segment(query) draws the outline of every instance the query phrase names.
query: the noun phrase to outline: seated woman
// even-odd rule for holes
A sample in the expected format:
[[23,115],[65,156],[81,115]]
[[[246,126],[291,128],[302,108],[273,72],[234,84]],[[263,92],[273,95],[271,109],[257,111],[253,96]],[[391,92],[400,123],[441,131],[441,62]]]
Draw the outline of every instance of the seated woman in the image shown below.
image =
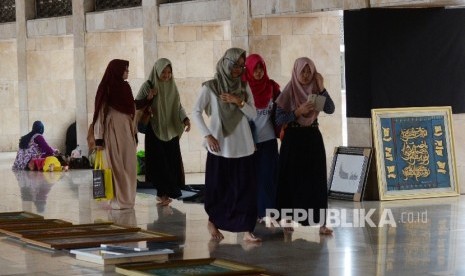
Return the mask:
[[19,141],[19,147],[16,158],[13,165],[12,170],[22,170],[26,169],[33,170],[37,169],[34,163],[34,159],[40,158],[44,158],[48,156],[52,156],[56,153],[58,153],[58,150],[51,148],[45,140],[42,134],[44,133],[44,124],[40,121],[35,121],[33,124],[32,129],[29,133],[21,137]]

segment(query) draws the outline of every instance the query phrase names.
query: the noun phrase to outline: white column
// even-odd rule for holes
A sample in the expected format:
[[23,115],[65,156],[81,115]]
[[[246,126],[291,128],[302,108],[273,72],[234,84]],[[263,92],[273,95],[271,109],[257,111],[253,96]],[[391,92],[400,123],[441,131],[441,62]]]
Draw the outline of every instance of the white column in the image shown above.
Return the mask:
[[231,43],[233,47],[238,47],[243,49],[249,52],[249,26],[251,23],[250,0],[230,0],[230,7],[231,15],[230,19],[231,29]]
[[158,57],[157,44],[157,33],[159,26],[159,15],[158,8],[156,0],[142,0],[143,18],[143,35],[144,57],[144,70],[145,74],[144,77],[147,77],[153,67],[154,63]]
[[76,101],[76,124],[77,144],[81,147],[83,154],[87,155],[88,150],[87,141],[88,120],[87,103],[86,76],[85,45],[86,24],[85,13],[94,9],[94,0],[72,0],[74,50],[74,77]]
[[20,133],[23,134],[29,132],[31,125],[29,123],[28,97],[27,80],[27,30],[26,21],[34,17],[34,0],[15,0],[16,10],[16,29],[17,51],[18,82],[19,119],[20,123]]

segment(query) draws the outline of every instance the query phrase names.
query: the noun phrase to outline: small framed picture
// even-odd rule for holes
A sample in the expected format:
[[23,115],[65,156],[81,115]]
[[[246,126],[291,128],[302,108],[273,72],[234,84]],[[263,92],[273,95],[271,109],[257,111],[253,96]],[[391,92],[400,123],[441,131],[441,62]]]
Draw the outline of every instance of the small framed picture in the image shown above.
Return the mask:
[[379,194],[380,200],[388,200],[453,196],[459,196],[459,190],[456,166],[452,122],[452,109],[449,105],[444,107],[421,107],[372,109],[372,124],[374,145],[376,157]]
[[156,276],[175,275],[257,275],[261,275],[267,271],[263,268],[233,261],[224,259],[208,258],[204,259],[174,260],[162,263],[153,262],[151,263],[131,263],[116,265],[115,272],[123,275],[134,276],[145,276],[152,275]]
[[331,198],[358,201],[362,201],[365,189],[369,168],[371,161],[372,149],[364,147],[345,147],[341,146],[335,148],[328,184],[329,188],[328,196]]
[[31,221],[43,220],[44,218],[43,216],[33,213],[25,211],[19,211],[17,212],[4,212],[0,213],[0,223],[18,222]]

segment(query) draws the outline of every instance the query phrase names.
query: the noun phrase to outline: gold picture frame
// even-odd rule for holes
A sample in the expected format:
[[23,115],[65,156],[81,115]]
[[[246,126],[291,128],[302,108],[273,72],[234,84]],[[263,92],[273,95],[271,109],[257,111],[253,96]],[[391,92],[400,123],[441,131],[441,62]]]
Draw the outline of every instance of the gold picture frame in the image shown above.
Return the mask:
[[0,213],[0,224],[13,222],[28,221],[39,220],[43,220],[44,218],[43,216],[29,212],[25,211],[19,211],[15,212],[4,212]]
[[22,229],[4,230],[3,233],[13,237],[32,239],[36,239],[37,238],[41,239],[49,237],[57,238],[58,237],[67,237],[89,235],[93,234],[97,235],[104,234],[112,234],[119,233],[136,232],[141,229],[136,227],[131,227],[113,224],[112,222],[104,222],[102,223],[61,225],[60,227],[54,227]]
[[380,200],[388,200],[453,196],[459,195],[459,185],[456,168],[452,122],[452,109],[449,105],[442,107],[420,107],[371,109],[372,121],[373,140],[375,152],[379,196]]
[[145,276],[152,275],[157,276],[174,275],[197,275],[201,276],[238,275],[260,275],[266,271],[264,268],[259,267],[224,259],[206,258],[202,259],[176,260],[161,263],[152,262],[150,263],[132,263],[116,265],[115,272],[123,275],[132,276]]
[[5,222],[0,223],[0,233],[9,234],[10,232],[14,232],[33,229],[38,229],[55,228],[72,226],[73,224],[70,222],[58,219],[44,219],[42,220],[28,220],[26,221],[20,220]]
[[42,237],[36,236],[32,238],[21,237],[20,240],[29,244],[49,249],[68,249],[83,248],[96,247],[102,244],[121,242],[151,241],[157,242],[172,241],[177,240],[176,236],[164,233],[142,230],[134,232],[128,232],[108,234],[98,234],[90,233],[77,236],[65,236],[49,237],[51,236]]

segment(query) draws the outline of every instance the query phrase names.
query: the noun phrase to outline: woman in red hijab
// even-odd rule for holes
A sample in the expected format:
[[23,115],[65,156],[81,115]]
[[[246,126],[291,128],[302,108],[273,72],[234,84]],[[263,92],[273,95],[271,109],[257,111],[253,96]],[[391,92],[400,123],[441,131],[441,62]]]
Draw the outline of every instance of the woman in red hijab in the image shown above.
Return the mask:
[[251,122],[256,150],[254,154],[258,187],[258,217],[260,222],[266,217],[266,209],[275,208],[276,196],[276,184],[278,157],[278,146],[274,123],[275,100],[280,93],[279,86],[276,82],[270,79],[267,73],[265,62],[261,56],[257,54],[252,54],[247,57],[245,64],[247,70],[243,76],[244,80],[248,82],[252,92],[257,113],[257,117]]
[[[280,210],[290,209],[297,210],[305,210],[306,214],[305,220],[301,221],[299,216],[291,218],[303,225],[320,224],[320,234],[327,235],[331,234],[332,230],[326,227],[325,211],[328,207],[327,188],[326,156],[323,139],[318,126],[318,118],[319,112],[317,102],[324,97],[325,101],[322,110],[328,114],[334,113],[335,107],[333,101],[323,85],[323,76],[317,72],[314,62],[305,56],[295,61],[291,79],[277,99],[277,109],[276,120],[278,124],[287,124],[280,151],[278,176],[277,205]],[[316,101],[311,101],[312,97],[321,97]]]
[[112,172],[115,196],[110,202],[112,209],[122,209],[133,208],[135,203],[137,174],[136,169],[136,133],[134,116],[135,112],[135,108],[134,99],[130,85],[127,81],[129,70],[128,71],[129,62],[125,60],[114,59],[109,63],[98,88],[95,100],[95,108],[93,118],[94,134],[97,150],[104,150],[105,161],[105,166],[111,168]]

